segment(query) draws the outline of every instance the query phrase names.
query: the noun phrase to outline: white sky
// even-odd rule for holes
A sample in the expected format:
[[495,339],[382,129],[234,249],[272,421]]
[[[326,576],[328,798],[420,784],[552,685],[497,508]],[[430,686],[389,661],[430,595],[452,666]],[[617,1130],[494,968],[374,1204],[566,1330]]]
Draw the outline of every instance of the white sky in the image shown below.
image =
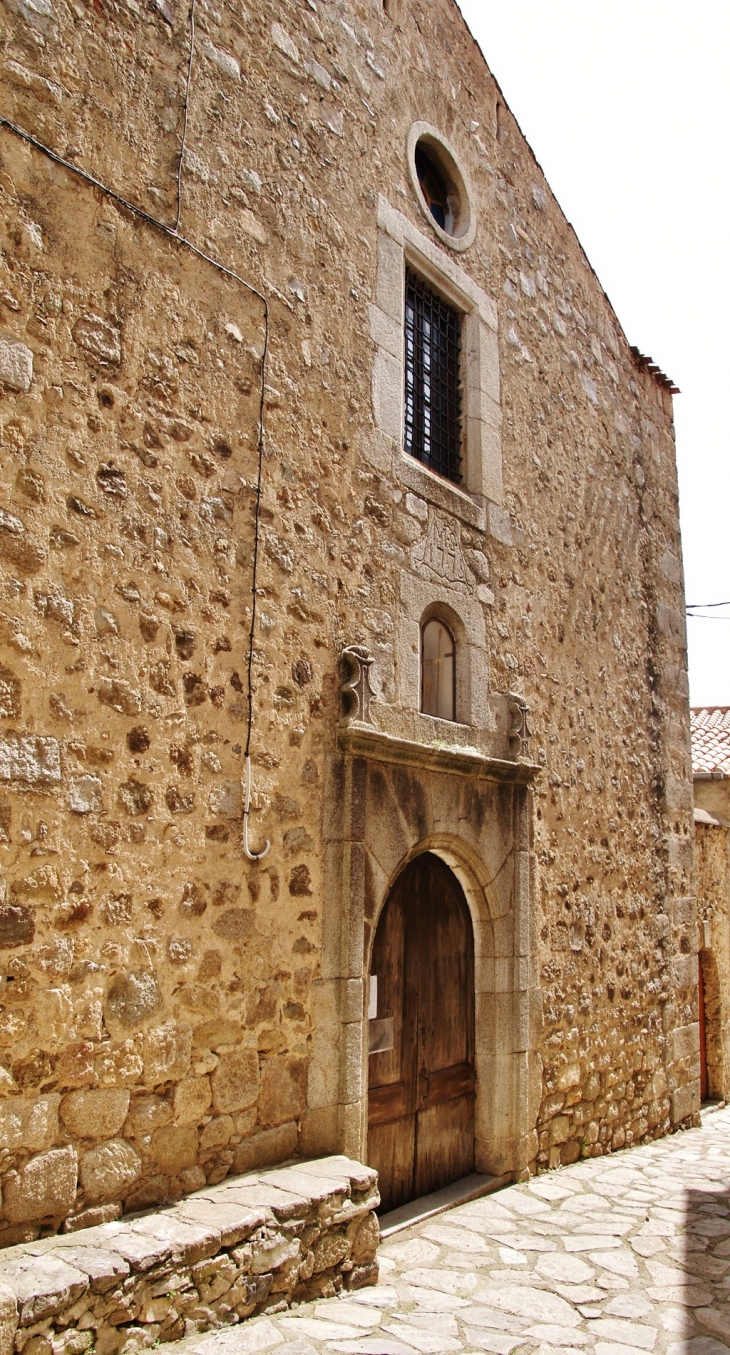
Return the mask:
[[[652,357],[683,391],[675,400],[686,593],[689,604],[730,601],[730,356],[729,173],[730,149],[730,2],[724,0],[467,0],[459,0],[461,9],[565,213],[573,225],[630,341]],[[714,611],[729,620],[688,620],[691,703],[730,705],[730,607]]]

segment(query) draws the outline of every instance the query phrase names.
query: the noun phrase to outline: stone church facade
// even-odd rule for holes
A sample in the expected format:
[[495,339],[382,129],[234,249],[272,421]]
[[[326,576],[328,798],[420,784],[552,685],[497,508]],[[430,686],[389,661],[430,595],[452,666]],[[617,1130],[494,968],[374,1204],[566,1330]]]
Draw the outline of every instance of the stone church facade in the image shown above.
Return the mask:
[[[254,1167],[341,1151],[388,1172],[413,1172],[387,1125],[450,1145],[449,1121],[423,1107],[438,1083],[460,1108],[461,1168],[513,1176],[609,1151],[693,1123],[699,1107],[696,920],[692,890],[692,781],[671,383],[630,343],[452,0],[289,0],[279,4],[197,0],[193,18],[183,4],[4,0],[1,37],[0,516],[0,849],[0,1246],[150,1207]],[[414,1081],[393,1071],[408,1021],[385,1009],[386,924],[408,871],[429,870],[433,899],[453,898],[455,966],[421,935],[421,961],[448,1003],[464,1000],[464,1049],[431,1066],[441,1013],[413,1017]],[[400,1195],[449,1176],[447,1160],[409,1178]]]

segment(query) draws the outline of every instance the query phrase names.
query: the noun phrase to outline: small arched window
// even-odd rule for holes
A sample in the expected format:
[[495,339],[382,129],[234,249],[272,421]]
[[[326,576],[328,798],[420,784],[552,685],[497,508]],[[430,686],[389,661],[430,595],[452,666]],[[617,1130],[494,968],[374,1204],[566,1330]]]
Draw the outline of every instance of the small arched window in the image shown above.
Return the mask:
[[455,721],[455,644],[451,632],[441,620],[433,618],[425,622],[422,628],[421,656],[422,660],[421,710],[425,714],[449,721]]

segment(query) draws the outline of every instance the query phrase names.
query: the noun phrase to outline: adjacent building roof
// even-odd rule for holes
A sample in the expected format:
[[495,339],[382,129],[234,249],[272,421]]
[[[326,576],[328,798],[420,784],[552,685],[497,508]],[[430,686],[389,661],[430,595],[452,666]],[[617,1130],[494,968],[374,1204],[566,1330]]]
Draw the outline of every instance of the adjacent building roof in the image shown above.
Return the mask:
[[694,777],[703,779],[709,777],[720,779],[730,776],[730,706],[725,706],[691,708],[692,769]]
[[718,814],[713,814],[703,808],[694,807],[694,823],[710,826],[730,827],[730,823],[722,816]]

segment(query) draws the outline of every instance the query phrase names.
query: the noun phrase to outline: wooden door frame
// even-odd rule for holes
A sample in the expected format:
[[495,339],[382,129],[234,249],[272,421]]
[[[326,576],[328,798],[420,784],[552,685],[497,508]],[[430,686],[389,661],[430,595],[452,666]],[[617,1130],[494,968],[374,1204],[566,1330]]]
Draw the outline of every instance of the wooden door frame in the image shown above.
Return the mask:
[[364,1161],[367,1142],[367,984],[375,928],[392,885],[407,864],[422,852],[433,852],[452,870],[463,889],[472,922],[475,965],[475,1154],[477,1171],[518,1176],[536,1159],[542,1069],[538,1051],[542,1022],[535,911],[531,901],[531,797],[527,769],[501,764],[460,775],[426,750],[418,765],[401,765],[395,758],[344,756],[334,764],[326,801],[326,846],[321,975],[312,988],[315,1027],[308,1085],[308,1109],[301,1128],[303,1153],[345,1152]]

